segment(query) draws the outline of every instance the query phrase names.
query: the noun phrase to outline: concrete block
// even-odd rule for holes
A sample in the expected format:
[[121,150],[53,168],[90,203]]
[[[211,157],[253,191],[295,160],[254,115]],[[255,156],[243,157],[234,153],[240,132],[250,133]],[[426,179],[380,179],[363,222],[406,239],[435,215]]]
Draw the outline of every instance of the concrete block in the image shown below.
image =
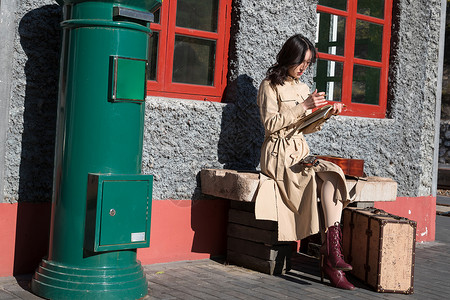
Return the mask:
[[[259,173],[255,172],[249,172],[220,169],[203,169],[200,174],[201,178],[201,185],[202,193],[209,195],[238,201],[253,202],[255,197],[259,182]],[[363,180],[359,180],[357,188],[357,179],[347,179],[347,187],[352,197],[353,202],[393,201],[395,201],[397,196],[397,182],[389,178],[379,177],[368,177]]]
[[[395,201],[397,196],[397,182],[389,178],[379,177],[367,177],[366,180],[361,180],[357,183],[361,185],[360,190],[355,196],[352,202],[362,202],[385,201]],[[357,181],[352,179],[347,179],[347,187],[351,197],[352,195],[352,190],[356,187]]]
[[253,202],[254,198],[259,182],[259,173],[247,171],[248,172],[222,169],[224,170],[216,169],[203,169],[200,174],[201,180],[201,188],[203,194],[239,201]]

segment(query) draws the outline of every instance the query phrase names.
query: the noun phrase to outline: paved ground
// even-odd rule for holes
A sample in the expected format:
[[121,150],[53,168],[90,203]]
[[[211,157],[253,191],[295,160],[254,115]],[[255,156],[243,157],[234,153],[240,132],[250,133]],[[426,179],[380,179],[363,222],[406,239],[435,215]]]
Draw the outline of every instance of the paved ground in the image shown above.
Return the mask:
[[[203,260],[199,261],[149,265],[144,267],[147,274],[149,286],[149,293],[144,300],[165,299],[268,299],[272,300],[281,299],[448,299],[450,294],[450,217],[444,216],[437,216],[436,242],[419,244],[416,248],[416,259],[414,289],[414,294],[409,295],[377,293],[354,278],[349,278],[358,288],[354,291],[345,291],[330,287],[327,283],[320,283],[320,275],[318,269],[318,261],[313,258],[301,255],[295,258],[293,270],[282,276],[271,276],[226,264],[218,260]],[[41,299],[29,292],[29,284],[30,276],[0,278],[0,300],[5,299],[11,300],[22,299],[26,300]]]

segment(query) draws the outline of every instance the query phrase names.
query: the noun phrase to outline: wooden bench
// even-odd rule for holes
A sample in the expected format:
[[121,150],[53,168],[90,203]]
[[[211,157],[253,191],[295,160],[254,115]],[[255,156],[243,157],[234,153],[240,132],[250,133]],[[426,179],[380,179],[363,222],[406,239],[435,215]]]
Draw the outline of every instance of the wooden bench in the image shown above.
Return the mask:
[[[272,275],[284,274],[290,267],[290,260],[294,247],[292,242],[278,242],[278,222],[263,220],[256,220],[254,212],[256,194],[259,183],[259,172],[241,171],[222,169],[203,169],[200,174],[202,193],[208,195],[231,200],[228,218],[227,239],[227,262]],[[353,196],[353,203],[360,207],[373,206],[373,201],[395,201],[397,193],[397,183],[391,179],[378,177],[369,177],[363,183],[358,194]],[[354,191],[356,180],[347,180],[348,191]]]

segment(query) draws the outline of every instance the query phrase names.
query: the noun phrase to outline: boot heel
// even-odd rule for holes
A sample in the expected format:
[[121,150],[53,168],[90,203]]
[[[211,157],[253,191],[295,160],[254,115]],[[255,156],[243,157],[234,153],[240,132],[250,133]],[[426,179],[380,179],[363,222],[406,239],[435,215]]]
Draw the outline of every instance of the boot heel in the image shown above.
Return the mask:
[[321,279],[321,283],[325,282],[324,281],[324,256],[325,255],[321,254],[320,259],[320,265]]
[[322,254],[320,258],[321,283],[325,282],[323,281],[324,277],[326,276],[326,278],[330,280],[330,284],[331,286],[343,289],[349,290],[353,290],[355,289],[354,285],[353,285],[346,279],[345,274],[342,270],[338,270],[332,267],[328,259],[325,255]]

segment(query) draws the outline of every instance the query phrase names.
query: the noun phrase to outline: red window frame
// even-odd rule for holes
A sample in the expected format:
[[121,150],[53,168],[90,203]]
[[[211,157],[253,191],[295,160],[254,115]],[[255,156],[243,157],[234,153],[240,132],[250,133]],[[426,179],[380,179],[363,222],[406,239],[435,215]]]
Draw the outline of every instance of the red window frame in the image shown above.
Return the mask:
[[[343,63],[343,78],[347,78],[342,83],[342,90],[341,101],[347,106],[342,115],[378,118],[384,118],[386,114],[388,78],[392,14],[392,0],[385,0],[384,15],[384,19],[369,16],[357,13],[357,0],[347,0],[347,11],[336,9],[321,5],[317,5],[317,12],[322,12],[344,17],[346,18],[345,40],[344,56],[335,55],[319,52],[317,56],[319,59],[336,61]],[[380,68],[380,76],[379,101],[378,105],[363,104],[351,102],[353,77],[353,68],[354,64]],[[356,20],[362,20],[381,25],[383,26],[382,47],[382,51],[381,62],[362,59],[354,57],[356,30]]]
[[[231,21],[231,4],[232,0],[219,0],[217,28],[217,32],[212,32],[180,27],[176,26],[176,18],[177,0],[164,0],[160,9],[160,24],[152,23],[150,26],[151,31],[159,33],[156,81],[150,80],[147,81],[147,96],[153,96],[176,97],[178,98],[220,102],[227,82],[226,79],[228,63],[228,50]],[[216,41],[214,80],[213,86],[207,86],[191,84],[176,83],[172,82],[173,58],[175,38],[176,34],[197,38],[201,38]]]

